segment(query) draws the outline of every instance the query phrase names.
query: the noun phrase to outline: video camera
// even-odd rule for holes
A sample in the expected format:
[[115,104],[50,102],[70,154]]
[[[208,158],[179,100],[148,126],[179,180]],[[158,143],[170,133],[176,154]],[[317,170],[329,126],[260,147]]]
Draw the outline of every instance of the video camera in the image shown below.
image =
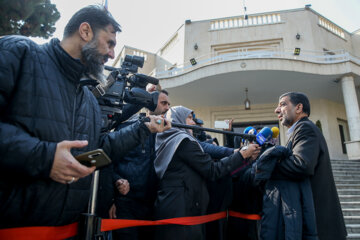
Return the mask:
[[[137,73],[139,67],[143,67],[144,61],[144,57],[136,56],[126,55],[120,69],[108,66],[104,66],[106,70],[111,71],[105,83],[100,83],[91,89],[97,99],[101,108],[102,120],[102,132],[107,132],[114,128],[123,121],[132,115],[130,115],[126,118],[122,117],[122,114],[127,111],[135,113],[143,107],[147,108],[151,111],[156,110],[159,92],[150,93],[145,90],[148,83],[156,85],[158,84],[159,80],[155,78],[142,74]],[[125,105],[127,108],[123,109]]]

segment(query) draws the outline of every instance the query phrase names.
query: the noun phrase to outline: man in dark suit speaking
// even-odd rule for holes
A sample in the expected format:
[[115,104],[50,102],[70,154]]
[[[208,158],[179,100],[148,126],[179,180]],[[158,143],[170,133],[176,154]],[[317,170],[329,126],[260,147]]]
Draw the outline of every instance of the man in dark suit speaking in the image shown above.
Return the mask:
[[288,128],[288,135],[289,139],[286,146],[292,153],[288,159],[279,162],[277,168],[278,173],[288,179],[297,180],[301,180],[308,177],[310,179],[313,196],[318,234],[320,240],[339,240],[346,239],[347,234],[338,195],[336,189],[327,146],[325,139],[318,127],[307,118],[310,116],[310,104],[306,95],[302,93],[292,92],[283,94],[279,98],[279,103],[275,111],[282,125]]

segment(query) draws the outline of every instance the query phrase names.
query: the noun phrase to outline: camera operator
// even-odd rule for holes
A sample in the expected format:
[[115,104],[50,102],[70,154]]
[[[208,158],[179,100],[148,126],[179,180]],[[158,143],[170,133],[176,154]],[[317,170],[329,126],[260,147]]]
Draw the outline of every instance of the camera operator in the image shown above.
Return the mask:
[[[152,213],[157,189],[157,179],[154,168],[155,150],[155,139],[156,133],[152,134],[138,146],[130,151],[114,165],[114,185],[116,189],[115,202],[109,213],[111,218],[126,219],[151,220],[153,219]],[[151,239],[152,233],[150,227],[131,227],[117,230],[113,232],[114,239],[130,240],[143,239]],[[147,112],[150,115],[163,115],[171,108],[167,90],[161,90],[159,93],[156,110]],[[121,128],[133,123],[133,119],[118,126]],[[135,119],[139,118],[136,115]]]
[[[0,167],[0,228],[27,226],[54,226],[72,223],[78,219],[79,214],[86,211],[90,192],[91,173],[96,169],[82,166],[73,156],[86,151],[102,148],[114,160],[131,148],[139,144],[141,139],[154,132],[170,128],[170,123],[165,128],[162,118],[152,118],[150,122],[137,122],[121,130],[101,135],[100,130],[101,126],[100,109],[96,99],[87,87],[81,85],[80,79],[86,75],[97,79],[101,78],[104,63],[110,58],[114,58],[114,48],[116,44],[116,33],[120,31],[120,26],[102,6],[88,6],[75,13],[66,26],[62,41],[53,38],[49,43],[40,46],[23,36],[6,36],[0,39],[0,112],[1,116],[0,129],[0,150],[1,154]],[[156,125],[156,120],[162,121]]]

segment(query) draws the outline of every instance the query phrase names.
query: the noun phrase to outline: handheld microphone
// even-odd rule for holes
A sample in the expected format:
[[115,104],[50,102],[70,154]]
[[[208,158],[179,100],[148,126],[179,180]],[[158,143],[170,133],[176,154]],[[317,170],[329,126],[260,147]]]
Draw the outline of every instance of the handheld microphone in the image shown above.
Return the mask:
[[272,133],[272,137],[269,141],[270,144],[272,145],[276,145],[277,139],[279,135],[279,128],[277,127],[272,127],[271,129]]
[[273,133],[269,127],[266,127],[262,128],[260,132],[256,135],[256,139],[260,146],[261,145],[262,145],[267,141],[273,136]]
[[279,136],[279,128],[277,127],[272,127],[271,130],[273,134],[272,133],[272,138],[275,139]]
[[[257,134],[257,132],[255,128],[251,126],[250,126],[246,128],[245,128],[243,132],[244,134],[255,135]],[[244,145],[248,145],[249,144],[249,140],[247,139],[242,139],[242,143],[243,141]]]
[[244,129],[244,134],[249,134],[256,135],[257,133],[256,129],[254,127],[250,126]]

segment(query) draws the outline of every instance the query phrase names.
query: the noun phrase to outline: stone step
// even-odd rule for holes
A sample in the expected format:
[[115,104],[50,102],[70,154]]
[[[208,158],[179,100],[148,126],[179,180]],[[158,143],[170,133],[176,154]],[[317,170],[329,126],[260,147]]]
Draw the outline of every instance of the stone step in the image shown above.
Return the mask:
[[348,233],[347,239],[356,240],[360,240],[360,234],[358,233]]
[[333,175],[336,176],[345,176],[343,175],[348,176],[348,175],[355,176],[360,176],[360,169],[359,171],[351,170],[333,170]]
[[331,162],[334,178],[340,201],[348,234],[347,239],[356,240],[360,240],[360,160],[331,160]]
[[338,168],[340,169],[332,169],[333,173],[333,175],[334,175],[342,173],[351,172],[358,174],[360,173],[360,168],[355,168],[357,169],[351,168],[340,168],[342,169]]
[[335,182],[346,180],[351,180],[360,182],[360,175],[350,175],[344,174],[342,175],[334,175],[334,178]]
[[360,233],[360,224],[346,224],[346,227],[348,234],[353,233]]
[[346,225],[349,224],[359,224],[360,220],[360,216],[344,216],[345,223]]
[[334,171],[335,170],[343,170],[358,171],[360,169],[360,165],[344,166],[338,165],[334,165],[336,166],[332,166],[332,170]]
[[360,208],[342,208],[343,215],[346,216],[360,216]]
[[355,184],[360,183],[360,182],[359,180],[349,179],[339,179],[334,181],[336,182],[334,183],[339,184]]
[[341,195],[339,194],[340,203],[341,202],[359,202],[360,200],[360,195]]
[[333,167],[338,166],[342,166],[346,167],[351,166],[359,166],[360,164],[360,162],[350,163],[333,163],[332,161],[331,166]]
[[342,209],[358,208],[360,208],[360,201],[351,201],[347,202],[340,202]]
[[360,163],[360,160],[352,160],[338,159],[333,159],[329,161],[332,163]]
[[338,169],[342,170],[340,169],[348,169],[357,170],[360,166],[360,164],[343,165],[337,164],[333,165],[335,164],[333,164],[331,165],[332,169],[333,170]]
[[360,167],[360,163],[356,163],[358,164],[331,164],[331,166],[333,170],[336,169],[349,169],[351,168],[355,170],[359,168]]
[[340,188],[337,189],[338,195],[360,195],[360,189],[338,189]]
[[344,189],[360,189],[360,184],[336,184],[336,187],[338,191]]

